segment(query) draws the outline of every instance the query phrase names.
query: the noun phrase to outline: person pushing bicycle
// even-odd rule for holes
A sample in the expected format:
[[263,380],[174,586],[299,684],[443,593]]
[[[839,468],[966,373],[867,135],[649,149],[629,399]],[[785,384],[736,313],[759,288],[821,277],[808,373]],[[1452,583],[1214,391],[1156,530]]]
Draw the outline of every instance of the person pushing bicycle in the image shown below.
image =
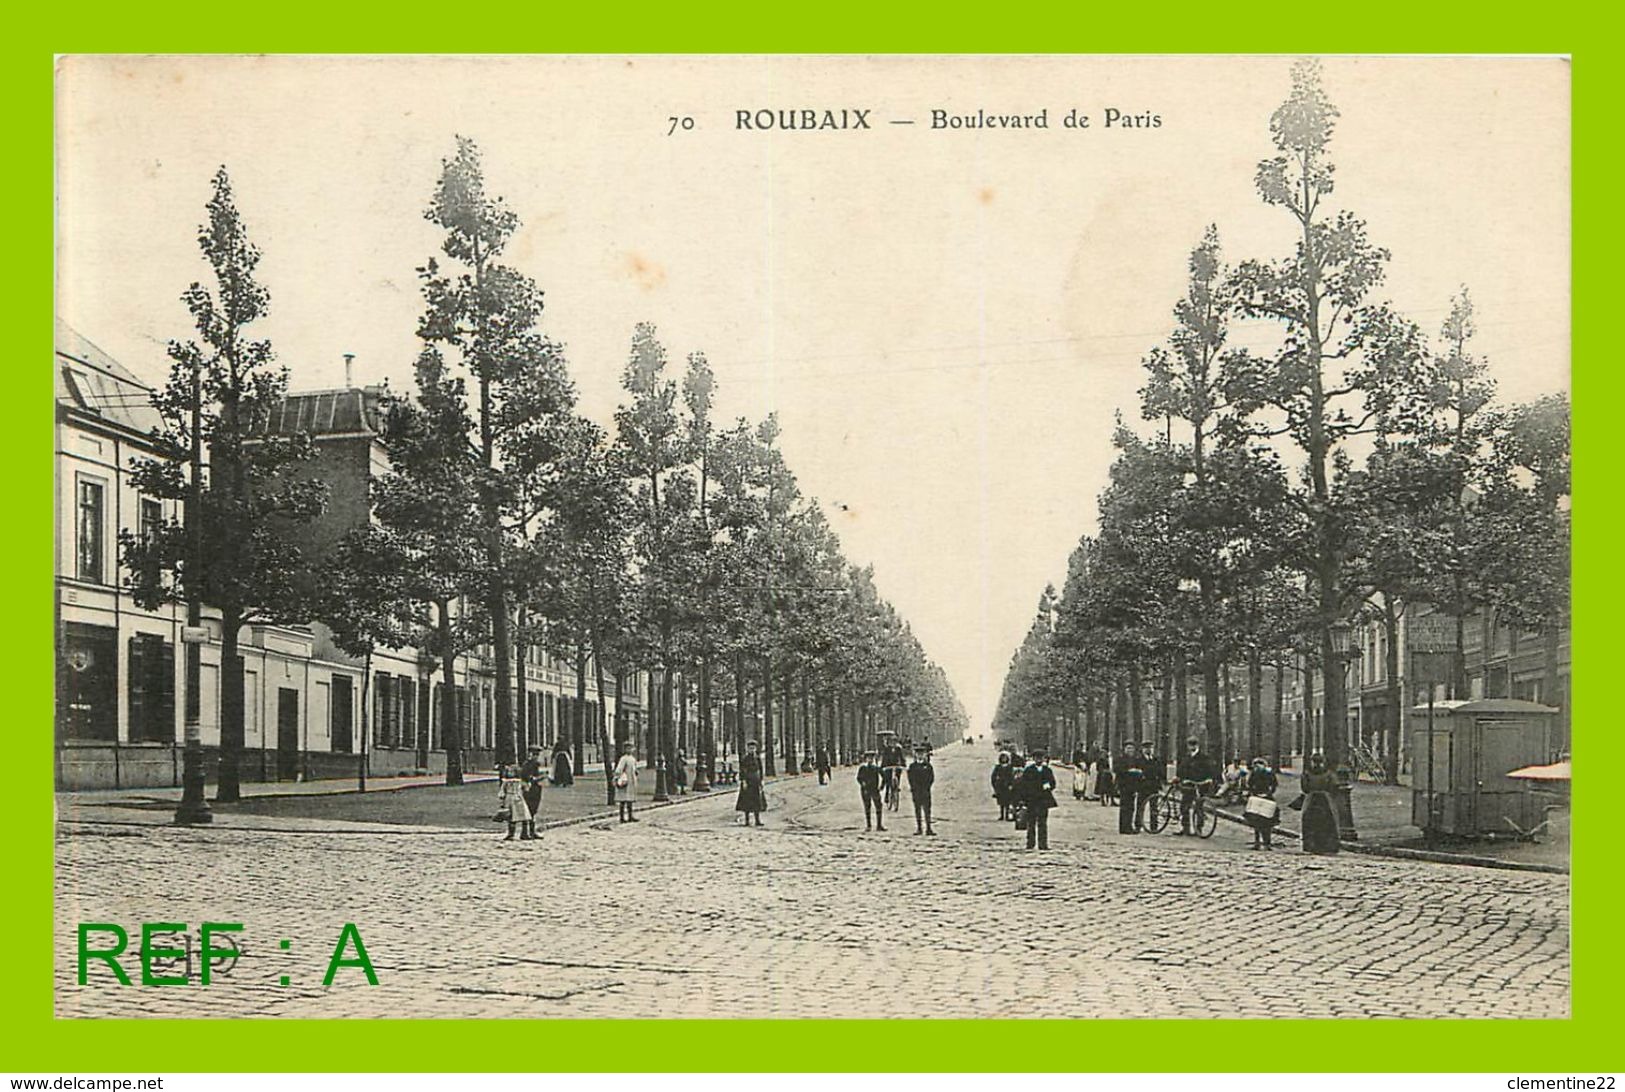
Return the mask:
[[1212,795],[1214,786],[1220,775],[1218,763],[1213,757],[1202,751],[1200,738],[1192,736],[1186,739],[1186,753],[1180,756],[1176,768],[1175,783],[1179,785],[1181,796],[1180,804],[1181,834],[1186,835],[1191,834],[1190,823],[1191,813],[1199,795]]

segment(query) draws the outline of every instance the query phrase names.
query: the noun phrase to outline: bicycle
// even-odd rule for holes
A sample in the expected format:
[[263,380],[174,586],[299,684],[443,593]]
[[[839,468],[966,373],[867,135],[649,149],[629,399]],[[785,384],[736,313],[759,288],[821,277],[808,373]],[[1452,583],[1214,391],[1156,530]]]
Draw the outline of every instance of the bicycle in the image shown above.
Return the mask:
[[886,767],[883,772],[885,777],[884,800],[884,805],[888,810],[897,811],[900,803],[900,785],[903,769],[899,767]]
[[[1179,820],[1184,787],[1178,780],[1170,783],[1152,803],[1147,819],[1150,830],[1154,833],[1159,833]],[[1196,793],[1190,805],[1190,816],[1192,832],[1203,838],[1210,838],[1217,829],[1218,813],[1216,805],[1202,790],[1213,785],[1210,780],[1195,783]]]

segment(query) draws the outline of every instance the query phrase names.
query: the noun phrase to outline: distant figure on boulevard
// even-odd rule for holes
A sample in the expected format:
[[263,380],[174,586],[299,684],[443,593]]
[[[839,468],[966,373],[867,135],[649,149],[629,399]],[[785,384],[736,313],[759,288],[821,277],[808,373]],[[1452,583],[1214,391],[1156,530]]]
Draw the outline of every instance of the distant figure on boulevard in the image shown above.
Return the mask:
[[1022,772],[1017,787],[1018,795],[1027,812],[1027,849],[1048,850],[1048,811],[1057,806],[1053,791],[1057,782],[1043,750],[1034,748],[1031,760]]
[[561,739],[557,744],[553,757],[553,770],[552,783],[559,787],[567,787],[572,785],[574,779],[570,752],[566,743]]
[[917,751],[914,760],[907,769],[907,774],[911,798],[913,802],[917,827],[916,834],[934,835],[932,824],[932,789],[935,774],[931,761],[930,751],[922,745]]
[[1000,807],[999,820],[1009,820],[1014,802],[1014,788],[1017,771],[1013,765],[1010,752],[1001,752],[991,774],[991,785],[994,796]]
[[534,745],[529,748],[528,756],[520,771],[520,778],[523,783],[523,793],[526,805],[533,820],[539,813],[546,772],[543,749],[540,745]]
[[1143,760],[1137,745],[1131,741],[1126,741],[1114,767],[1114,781],[1119,804],[1119,834],[1139,834],[1139,827],[1136,823],[1140,789],[1144,776]]
[[688,780],[687,775],[687,764],[686,755],[679,749],[675,754],[670,776],[671,784],[674,791],[679,794],[686,794]]
[[619,746],[619,757],[612,773],[616,801],[619,809],[619,821],[623,823],[640,821],[633,815],[633,807],[636,796],[638,773],[638,764],[630,741],[623,741]]
[[1263,758],[1257,758],[1254,762],[1246,784],[1248,803],[1244,818],[1253,831],[1254,838],[1252,849],[1272,849],[1271,833],[1273,829],[1279,822],[1279,812],[1272,807],[1261,807],[1253,803],[1253,797],[1268,801],[1273,805],[1278,786],[1278,777]]
[[881,745],[879,755],[885,788],[890,789],[895,788],[900,789],[901,779],[905,773],[906,754],[903,745],[895,735],[887,734],[886,741]]
[[505,763],[499,770],[498,806],[497,815],[506,819],[507,831],[504,841],[515,840],[516,832],[522,827],[521,840],[536,840],[532,816],[524,801],[523,788],[517,767]]
[[739,788],[734,809],[744,814],[746,828],[751,826],[753,817],[756,827],[762,827],[761,814],[765,806],[765,798],[763,788],[763,765],[758,753],[758,742],[754,739],[747,742],[747,749],[739,764]]
[[1315,754],[1310,757],[1307,769],[1301,778],[1301,790],[1303,795],[1301,840],[1303,851],[1319,854],[1335,854],[1339,852],[1340,830],[1331,794],[1338,786],[1337,776],[1329,770],[1323,755]]
[[[883,821],[882,785],[883,775],[882,767],[878,764],[876,751],[866,751],[857,771],[856,780],[859,786],[865,814],[866,830],[875,829],[884,830]],[[871,822],[871,810],[874,817]]]
[[1176,780],[1181,790],[1180,813],[1182,835],[1190,835],[1190,815],[1199,795],[1211,795],[1219,775],[1218,763],[1214,758],[1202,751],[1200,739],[1194,735],[1186,739],[1186,753],[1180,757],[1176,767]]
[[826,784],[830,778],[831,764],[829,752],[826,746],[820,745],[816,752],[815,763],[820,785]]
[[1109,806],[1114,802],[1115,786],[1109,757],[1103,743],[1102,748],[1096,755],[1094,760],[1095,780],[1094,791],[1095,797],[1103,807]]

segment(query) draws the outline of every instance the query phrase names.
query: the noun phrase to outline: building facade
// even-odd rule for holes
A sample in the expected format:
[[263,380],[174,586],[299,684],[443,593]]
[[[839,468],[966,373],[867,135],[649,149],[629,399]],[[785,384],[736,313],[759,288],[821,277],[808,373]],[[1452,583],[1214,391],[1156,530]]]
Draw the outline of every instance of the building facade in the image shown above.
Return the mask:
[[[179,505],[139,494],[131,474],[134,460],[176,458],[153,440],[158,421],[149,385],[60,321],[56,329],[55,390],[56,785],[60,790],[179,785],[184,727],[181,633],[185,612],[179,603],[145,611],[132,600],[118,549],[121,535],[141,536],[162,522],[180,520]],[[440,666],[411,649],[380,649],[360,660],[337,648],[327,628],[315,622],[305,626],[249,625],[239,636],[244,670],[244,779],[270,781],[444,770]],[[371,517],[367,491],[389,463],[378,429],[382,390],[371,388],[291,394],[271,424],[276,431],[309,433],[317,449],[308,471],[328,484],[329,505],[322,518],[296,532],[314,571],[347,532]],[[577,693],[575,665],[529,648],[516,713],[520,746],[566,741],[584,702],[590,725],[600,703],[590,662],[584,696]],[[495,758],[495,688],[489,648],[458,657],[453,675],[466,769],[490,768]],[[209,640],[202,646],[201,726],[209,780],[218,766],[220,674],[219,614],[204,607]],[[646,686],[635,672],[621,681],[622,717],[632,738],[640,738]],[[602,761],[590,732],[583,748],[586,762]]]

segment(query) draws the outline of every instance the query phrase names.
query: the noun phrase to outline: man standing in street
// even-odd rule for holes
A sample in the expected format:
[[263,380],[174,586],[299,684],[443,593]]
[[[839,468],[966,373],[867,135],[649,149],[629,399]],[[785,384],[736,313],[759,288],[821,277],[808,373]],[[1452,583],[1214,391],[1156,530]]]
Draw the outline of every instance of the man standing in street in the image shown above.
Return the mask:
[[908,782],[916,818],[916,834],[935,835],[932,826],[932,788],[934,781],[934,771],[930,759],[930,752],[923,746],[917,750],[914,760],[907,769]]
[[1137,745],[1131,741],[1125,741],[1121,754],[1114,765],[1114,776],[1119,804],[1119,834],[1137,834],[1136,817],[1141,787],[1144,777],[1144,764]]
[[1181,756],[1176,766],[1176,779],[1181,789],[1180,815],[1182,828],[1180,834],[1190,834],[1190,815],[1198,794],[1210,794],[1220,772],[1217,761],[1202,750],[1199,738],[1192,736],[1186,740],[1186,753]]
[[831,763],[828,748],[821,742],[816,753],[815,761],[820,785],[826,784],[829,779]]
[[1048,811],[1057,806],[1053,792],[1056,782],[1052,769],[1047,763],[1045,753],[1040,749],[1034,749],[1030,762],[1023,770],[1017,784],[1018,793],[1027,811],[1027,848],[1048,849]]
[[1167,760],[1156,753],[1156,746],[1153,740],[1144,740],[1141,745],[1144,773],[1135,815],[1135,826],[1137,830],[1144,830],[1146,817],[1149,809],[1155,806],[1155,799],[1165,786],[1167,775]]
[[[856,780],[860,788],[865,814],[866,830],[875,829],[884,830],[881,791],[882,768],[876,761],[876,753],[868,750],[857,770]],[[874,816],[871,821],[871,809]]]

